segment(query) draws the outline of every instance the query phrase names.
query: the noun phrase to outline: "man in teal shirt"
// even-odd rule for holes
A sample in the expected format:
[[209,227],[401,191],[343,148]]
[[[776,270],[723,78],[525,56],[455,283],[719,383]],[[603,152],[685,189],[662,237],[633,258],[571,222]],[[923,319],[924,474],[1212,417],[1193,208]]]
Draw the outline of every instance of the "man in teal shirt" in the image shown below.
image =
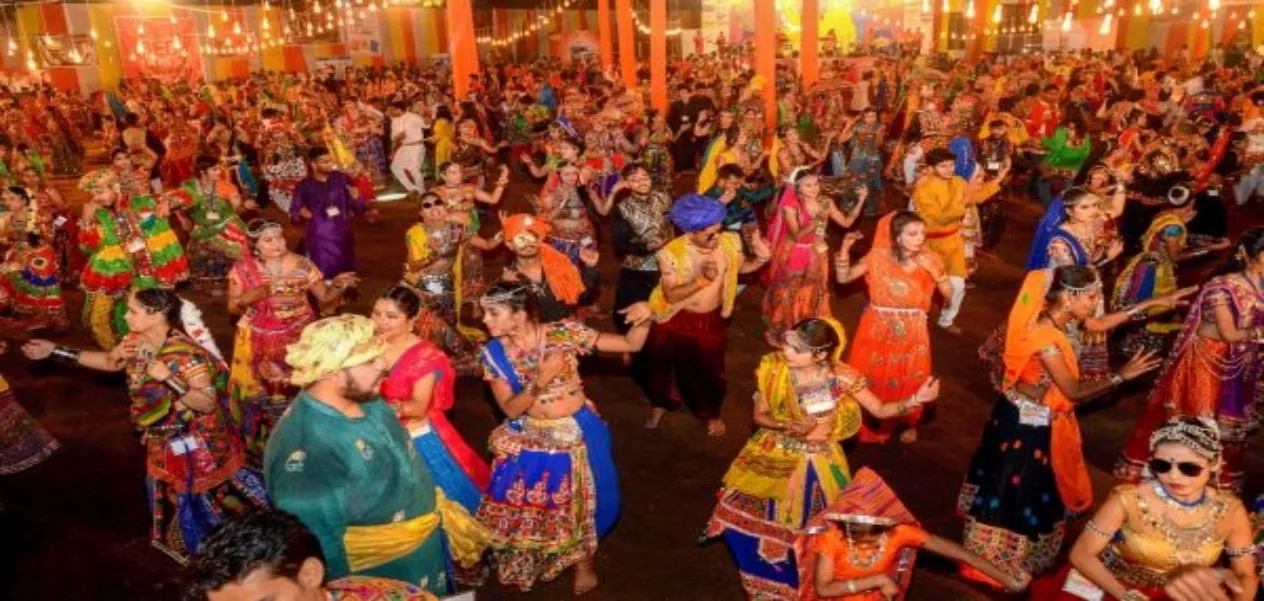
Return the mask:
[[385,345],[374,336],[372,320],[359,315],[343,315],[316,321],[305,328],[299,341],[288,349],[287,360],[294,369],[292,383],[304,387],[270,436],[264,456],[264,470],[269,493],[276,507],[295,515],[319,538],[329,578],[341,578],[350,574],[383,577],[418,585],[439,596],[449,593],[435,484],[398,418],[376,393],[386,370],[381,357]]

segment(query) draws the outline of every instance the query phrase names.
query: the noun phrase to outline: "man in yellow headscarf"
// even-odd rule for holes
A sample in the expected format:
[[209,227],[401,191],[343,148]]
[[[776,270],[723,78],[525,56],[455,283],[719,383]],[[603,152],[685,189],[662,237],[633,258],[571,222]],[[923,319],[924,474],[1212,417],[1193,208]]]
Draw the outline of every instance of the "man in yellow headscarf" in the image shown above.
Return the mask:
[[376,393],[385,372],[382,341],[375,337],[372,320],[359,315],[342,315],[317,321],[304,328],[299,341],[288,348],[287,361],[294,369],[291,382],[303,388],[268,441],[263,464],[268,491],[276,507],[296,515],[319,539],[330,579],[353,574],[388,578],[416,584],[439,596],[449,593],[444,543],[438,529],[444,528],[449,555],[463,565],[473,565],[487,542],[486,532],[457,504],[444,499],[395,414]]

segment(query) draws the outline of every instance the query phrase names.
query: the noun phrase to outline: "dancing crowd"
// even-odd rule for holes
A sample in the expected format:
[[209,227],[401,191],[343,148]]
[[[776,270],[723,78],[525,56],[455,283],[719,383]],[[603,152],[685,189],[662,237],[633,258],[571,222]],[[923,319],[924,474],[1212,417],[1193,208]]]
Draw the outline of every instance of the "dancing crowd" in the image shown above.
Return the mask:
[[[457,99],[445,67],[408,65],[307,74],[262,73],[213,85],[126,81],[117,91],[80,96],[41,86],[2,95],[0,321],[29,360],[125,374],[131,417],[145,451],[151,544],[184,567],[190,599],[429,599],[496,582],[524,591],[570,570],[576,596],[598,587],[597,546],[616,531],[621,495],[610,430],[585,390],[581,356],[618,354],[645,398],[647,429],[685,408],[713,436],[725,435],[727,328],[741,296],[762,295],[763,336],[750,412],[755,431],[726,472],[702,536],[728,545],[749,599],[896,599],[907,591],[918,549],[948,557],[981,586],[1044,599],[1253,600],[1259,584],[1259,527],[1243,494],[1248,439],[1264,415],[1264,92],[1262,56],[1202,62],[1145,51],[1038,53],[982,61],[918,55],[901,46],[827,53],[820,80],[806,87],[786,60],[771,79],[752,73],[748,46],[727,46],[671,64],[668,110],[649,109],[646,93],[586,60],[519,63],[495,56]],[[960,542],[931,535],[873,469],[851,470],[842,443],[917,444],[925,406],[940,397],[942,373],[931,364],[931,343],[954,335],[980,259],[1006,235],[1031,245],[1010,313],[978,351],[996,402],[959,488]],[[1078,406],[1122,393],[1146,391],[1145,408],[1119,453],[1116,487],[1096,506],[1075,413]],[[398,278],[363,317],[346,310],[359,294],[356,233],[381,218],[379,204],[398,198],[417,214],[402,243]],[[0,378],[0,475],[30,468],[59,447],[23,410]],[[482,379],[504,420],[486,442],[465,440],[445,415],[460,406],[454,384],[465,377]],[[73,328],[63,289],[83,291],[82,326],[97,348],[75,349],[41,337]],[[830,306],[852,282],[862,282],[868,301],[850,339]],[[237,320],[230,353],[220,351],[201,314],[225,311]],[[76,210],[47,178],[79,175],[95,148],[107,165],[80,175]],[[1044,212],[1034,232],[1016,231],[1007,218],[1028,205]],[[613,248],[618,277],[602,282],[603,248]],[[1257,223],[1231,240],[1230,214]],[[284,224],[302,226],[301,248],[288,247]],[[516,199],[506,191],[512,179],[539,191]],[[1192,276],[1211,260],[1224,266],[1200,283]]]

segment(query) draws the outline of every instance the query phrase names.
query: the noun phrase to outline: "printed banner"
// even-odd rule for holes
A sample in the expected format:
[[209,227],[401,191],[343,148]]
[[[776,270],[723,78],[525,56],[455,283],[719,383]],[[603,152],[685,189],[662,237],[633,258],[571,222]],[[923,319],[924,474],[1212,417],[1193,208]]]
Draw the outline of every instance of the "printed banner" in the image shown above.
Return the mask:
[[177,18],[173,21],[166,17],[151,17],[119,16],[115,19],[116,36],[122,67],[122,74],[125,79],[142,78],[152,78],[167,83],[185,82],[194,83],[203,79],[202,65],[195,22],[190,18]]
[[97,64],[96,42],[88,35],[43,35],[36,38],[37,42],[37,52],[40,64],[51,67],[93,66]]
[[349,24],[347,28],[346,44],[347,52],[351,55],[382,54],[381,29],[379,20],[375,17],[362,19]]

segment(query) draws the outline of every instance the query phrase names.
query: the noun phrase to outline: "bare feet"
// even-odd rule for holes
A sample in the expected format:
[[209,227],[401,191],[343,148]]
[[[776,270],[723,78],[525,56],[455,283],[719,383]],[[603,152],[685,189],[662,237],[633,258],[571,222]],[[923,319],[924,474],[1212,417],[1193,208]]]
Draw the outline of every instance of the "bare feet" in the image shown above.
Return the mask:
[[899,434],[900,441],[906,444],[912,444],[917,442],[918,438],[918,432],[916,428],[910,428]]
[[720,437],[724,436],[726,429],[724,422],[720,419],[707,420],[707,432],[710,437]]
[[593,559],[589,558],[579,562],[575,566],[573,590],[574,595],[579,596],[584,594],[594,589],[598,586],[599,582]]
[[666,412],[666,409],[656,407],[653,408],[650,416],[645,423],[645,429],[657,429]]

